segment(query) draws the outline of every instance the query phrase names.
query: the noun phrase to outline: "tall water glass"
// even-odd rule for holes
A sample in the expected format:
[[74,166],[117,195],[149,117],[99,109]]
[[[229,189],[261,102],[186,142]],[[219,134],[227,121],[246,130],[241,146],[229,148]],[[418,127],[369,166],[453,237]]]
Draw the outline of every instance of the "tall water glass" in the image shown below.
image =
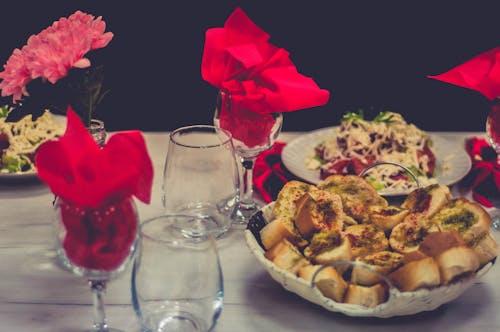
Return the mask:
[[141,244],[133,266],[131,291],[132,295],[132,304],[141,324],[141,331],[145,332],[180,331],[178,332],[207,331],[214,326],[222,310],[223,298],[223,279],[215,241],[212,235],[192,236],[191,225],[204,224],[203,219],[191,216],[175,215],[163,215],[144,222],[141,226]]
[[230,132],[207,125],[193,125],[174,130],[171,134],[165,164],[163,182],[163,202],[166,213],[187,214],[194,215],[204,218],[206,230],[219,237],[227,231],[231,225],[236,203],[238,199],[238,188],[239,182],[237,164]]

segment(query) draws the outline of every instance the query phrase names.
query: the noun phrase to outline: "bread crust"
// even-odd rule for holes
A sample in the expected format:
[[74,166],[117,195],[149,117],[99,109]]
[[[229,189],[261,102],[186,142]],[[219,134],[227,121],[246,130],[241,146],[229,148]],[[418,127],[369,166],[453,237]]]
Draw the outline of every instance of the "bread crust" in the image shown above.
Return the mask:
[[[337,271],[337,270],[329,266],[322,269],[318,274],[315,279],[315,285],[321,292],[324,296],[329,298],[335,301],[340,303],[343,301],[344,295],[347,289],[348,284]],[[316,271],[320,269],[323,265],[309,265],[301,268],[298,273],[298,276],[309,282],[311,282]]]
[[423,213],[411,213],[400,223],[393,228],[389,237],[389,246],[395,251],[403,254],[407,254],[418,249],[419,245],[423,240],[425,236],[431,232],[438,230]]
[[361,305],[362,306],[372,308],[382,303],[386,300],[387,296],[386,288],[382,284],[378,284],[371,286],[363,286],[359,285],[349,284],[346,294],[345,293],[344,303]]
[[373,224],[359,224],[347,227],[344,231],[347,238],[351,244],[351,248],[354,259],[355,258],[380,251],[387,250],[389,246],[389,244],[384,232]]
[[492,236],[488,232],[484,237],[479,239],[474,243],[472,247],[476,253],[481,266],[482,266],[493,260],[498,255],[499,249],[498,244]]
[[469,201],[463,198],[458,198],[452,200],[444,206],[430,220],[438,226],[440,230],[445,231],[454,229],[458,231],[468,245],[472,245],[476,240],[481,238],[488,234],[491,224],[491,219],[488,213],[477,203]]
[[422,288],[432,288],[440,285],[441,282],[439,266],[433,257],[429,257],[410,262],[401,267],[388,275],[389,278],[398,289],[403,292],[412,291]]
[[368,207],[377,205],[380,206],[387,206],[388,202],[381,196],[380,196],[369,182],[363,178],[355,175],[331,175],[318,184],[318,188],[338,194],[341,198],[344,210],[346,213],[360,223],[369,222],[369,216]]
[[[315,234],[311,240],[311,243],[304,250],[305,257],[317,264],[325,264],[342,261],[351,261],[353,258],[351,243],[347,239],[343,233],[335,231],[328,232],[322,232]],[[342,274],[351,266],[348,265],[339,265],[334,268]],[[326,238],[328,243],[325,245],[318,243]],[[329,240],[333,237],[334,241]]]
[[448,249],[439,254],[436,258],[439,267],[442,284],[448,284],[458,278],[467,274],[472,274],[479,268],[480,264],[477,254],[472,248],[464,246],[457,246]]
[[[360,262],[365,264],[376,271],[385,276],[403,265],[403,255],[395,252],[387,251],[381,251],[376,253],[357,258],[355,262]],[[367,286],[369,286],[385,281],[380,276],[363,266],[354,265],[351,274],[351,283]]]
[[380,206],[369,206],[369,218],[371,222],[386,232],[391,230],[398,224],[404,220],[404,218],[411,212],[407,209],[402,208],[395,206],[386,206],[388,207]]
[[434,184],[426,187],[417,189],[411,192],[401,205],[402,208],[409,209],[413,213],[421,213],[429,217],[431,217],[452,199],[451,192],[447,186],[438,184]]
[[278,267],[288,271],[293,274],[297,275],[298,271],[304,266],[311,264],[292,243],[286,239],[283,239],[277,243],[264,253],[264,256],[272,262]]
[[339,196],[333,193],[321,190],[317,190],[313,191],[310,191],[302,196],[296,203],[296,207],[295,224],[299,232],[304,238],[308,239],[316,232],[323,230],[342,230],[343,228],[344,220],[348,218],[344,213],[341,200]]

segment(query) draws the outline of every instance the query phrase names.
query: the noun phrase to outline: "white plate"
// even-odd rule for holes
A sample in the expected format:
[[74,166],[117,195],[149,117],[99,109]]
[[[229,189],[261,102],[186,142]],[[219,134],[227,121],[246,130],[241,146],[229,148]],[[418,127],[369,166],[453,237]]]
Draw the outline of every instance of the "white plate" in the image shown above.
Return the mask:
[[[314,152],[315,146],[325,139],[329,139],[335,135],[334,127],[329,127],[312,131],[301,136],[293,140],[286,144],[282,152],[282,159],[283,163],[288,170],[295,175],[313,184],[317,184],[320,180],[320,170],[311,170],[306,167],[305,159]],[[433,142],[433,146],[436,156],[436,180],[441,184],[446,185],[450,185],[455,183],[462,179],[469,171],[471,167],[471,161],[467,153],[464,148],[462,141],[452,141],[436,134],[429,133]],[[413,190],[405,190],[399,191],[386,189],[379,191],[379,194],[386,196],[392,196],[405,195]]]
[[426,311],[431,311],[446,303],[455,299],[465,292],[475,281],[489,271],[493,264],[492,262],[486,264],[474,275],[460,279],[451,284],[430,289],[422,289],[410,292],[401,292],[391,287],[389,299],[385,302],[373,308],[369,308],[358,305],[339,303],[325,296],[315,287],[311,287],[310,283],[299,277],[275,265],[264,256],[264,250],[259,243],[260,239],[259,231],[266,224],[274,218],[272,210],[275,203],[270,203],[252,216],[245,231],[246,242],[251,251],[273,279],[286,289],[313,303],[333,312],[339,312],[349,316],[386,318],[396,316],[411,315]]
[[[18,173],[0,173],[0,181],[3,182],[11,182],[13,183],[18,182],[31,181],[37,179],[38,179],[36,170],[32,170],[28,172]],[[54,118],[54,121],[66,125],[66,116],[64,115],[52,114]]]

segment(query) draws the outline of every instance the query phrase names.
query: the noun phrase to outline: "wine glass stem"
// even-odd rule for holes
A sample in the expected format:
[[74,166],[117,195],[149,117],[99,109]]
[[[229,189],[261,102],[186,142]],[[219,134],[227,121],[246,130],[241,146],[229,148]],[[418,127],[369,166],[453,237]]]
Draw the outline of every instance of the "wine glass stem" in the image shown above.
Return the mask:
[[106,316],[105,314],[103,297],[105,292],[106,286],[106,281],[95,281],[93,280],[89,282],[93,296],[94,319],[94,323],[93,325],[94,331],[103,332],[107,332],[108,328],[106,320]]
[[253,169],[255,158],[241,158],[242,170],[242,177],[240,183],[240,205],[245,208],[246,207],[251,207],[255,205],[253,198]]

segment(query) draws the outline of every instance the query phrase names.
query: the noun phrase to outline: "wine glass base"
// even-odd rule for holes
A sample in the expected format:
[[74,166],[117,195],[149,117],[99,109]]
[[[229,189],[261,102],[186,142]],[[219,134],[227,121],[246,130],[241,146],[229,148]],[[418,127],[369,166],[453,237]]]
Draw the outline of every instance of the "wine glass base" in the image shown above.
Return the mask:
[[240,203],[233,213],[232,217],[233,223],[240,224],[247,224],[252,216],[257,212],[259,211],[259,207],[255,204],[245,204],[245,205]]

